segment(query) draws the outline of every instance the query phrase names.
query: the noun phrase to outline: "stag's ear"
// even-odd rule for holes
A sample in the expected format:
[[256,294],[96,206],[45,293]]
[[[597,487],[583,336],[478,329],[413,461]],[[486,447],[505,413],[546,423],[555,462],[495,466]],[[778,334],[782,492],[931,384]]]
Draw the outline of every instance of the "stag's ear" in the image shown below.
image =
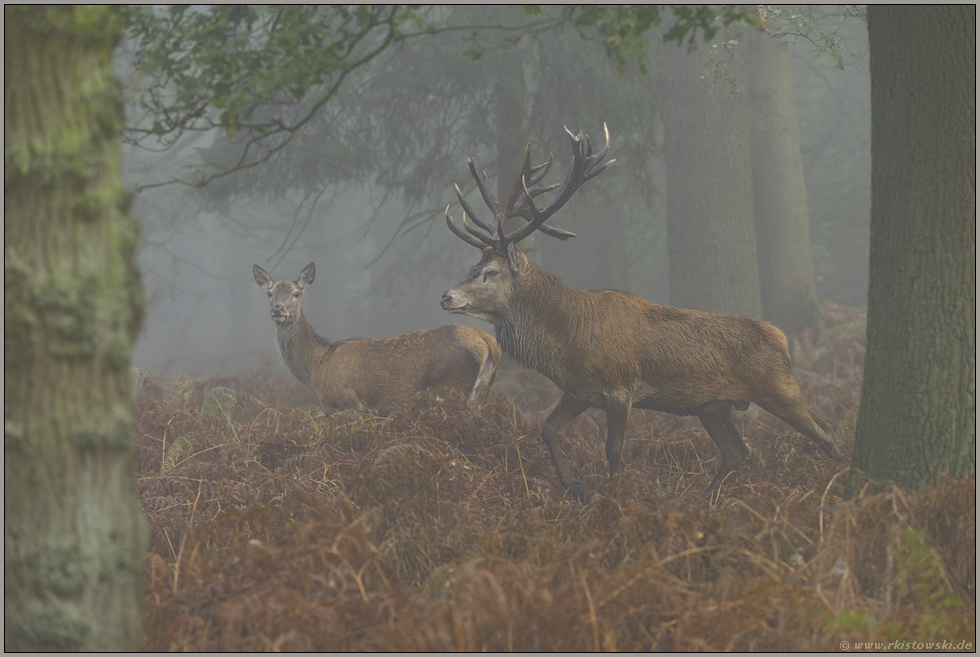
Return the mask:
[[518,266],[516,248],[513,242],[510,242],[507,246],[507,251],[510,269],[513,274],[519,273]]
[[274,284],[274,282],[266,271],[257,265],[253,265],[253,277],[258,285],[266,289],[270,289]]
[[512,273],[516,275],[526,273],[527,269],[526,258],[523,254],[519,255],[513,242],[510,242],[507,247],[509,267]]
[[303,269],[297,282],[300,288],[302,289],[310,285],[314,281],[315,275],[315,265],[311,262],[307,267]]

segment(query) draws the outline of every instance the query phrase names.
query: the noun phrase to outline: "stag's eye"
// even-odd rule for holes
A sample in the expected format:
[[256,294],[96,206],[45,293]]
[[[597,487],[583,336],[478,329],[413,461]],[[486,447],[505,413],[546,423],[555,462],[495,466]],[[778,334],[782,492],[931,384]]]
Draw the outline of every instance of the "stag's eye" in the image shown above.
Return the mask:
[[489,269],[484,272],[484,280],[486,281],[487,279],[494,278],[498,275],[498,271],[493,269]]

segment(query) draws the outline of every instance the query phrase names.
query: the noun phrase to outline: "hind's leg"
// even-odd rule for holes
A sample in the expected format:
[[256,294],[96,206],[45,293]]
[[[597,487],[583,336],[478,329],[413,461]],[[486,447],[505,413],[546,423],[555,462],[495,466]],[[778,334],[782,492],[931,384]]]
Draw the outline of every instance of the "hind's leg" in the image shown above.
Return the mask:
[[708,434],[720,449],[722,460],[721,465],[715,477],[709,486],[709,490],[716,488],[739,466],[748,454],[748,450],[736,428],[732,419],[732,406],[727,404],[715,410],[708,412],[702,412],[698,417]]
[[491,354],[488,349],[475,380],[473,388],[468,400],[469,407],[475,409],[486,401],[489,393],[489,388],[495,376],[496,366]]

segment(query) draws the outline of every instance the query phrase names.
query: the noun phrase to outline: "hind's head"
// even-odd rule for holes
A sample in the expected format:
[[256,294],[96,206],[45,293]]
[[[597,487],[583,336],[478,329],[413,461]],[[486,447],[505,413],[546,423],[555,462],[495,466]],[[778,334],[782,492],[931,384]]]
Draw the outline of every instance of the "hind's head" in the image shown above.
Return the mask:
[[265,270],[257,265],[253,265],[253,275],[257,284],[267,290],[271,307],[270,314],[274,321],[280,325],[294,321],[302,315],[301,300],[304,289],[312,283],[315,277],[315,263],[311,263],[303,269],[297,281],[274,281]]

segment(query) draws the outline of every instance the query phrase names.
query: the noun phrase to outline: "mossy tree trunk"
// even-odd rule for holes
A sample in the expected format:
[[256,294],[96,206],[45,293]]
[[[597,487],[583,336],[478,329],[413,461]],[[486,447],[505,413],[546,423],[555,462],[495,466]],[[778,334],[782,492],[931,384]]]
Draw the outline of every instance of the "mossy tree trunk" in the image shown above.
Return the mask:
[[788,333],[796,333],[809,324],[812,317],[809,293],[813,286],[813,273],[806,191],[804,183],[799,130],[793,91],[792,46],[757,30],[750,30],[747,36],[749,62],[748,87],[751,112],[752,187],[755,212],[756,239],[763,317]]
[[148,529],[134,487],[132,455],[134,400],[129,358],[141,317],[141,286],[135,262],[137,233],[120,180],[122,99],[110,71],[111,54],[122,32],[117,7],[5,6],[5,402],[5,649],[25,651],[130,651],[142,648],[142,572]]
[[697,310],[761,317],[761,310],[752,189],[749,116],[745,94],[728,96],[720,83],[712,93],[709,82],[703,80],[705,48],[690,53],[674,44],[664,46],[663,88],[664,92],[664,151],[666,164],[670,299],[672,305]]
[[871,6],[868,11],[872,122],[872,194],[867,354],[853,465],[875,480],[890,480],[911,489],[934,483],[943,472],[959,477],[975,476],[976,410],[976,223],[975,6]]

